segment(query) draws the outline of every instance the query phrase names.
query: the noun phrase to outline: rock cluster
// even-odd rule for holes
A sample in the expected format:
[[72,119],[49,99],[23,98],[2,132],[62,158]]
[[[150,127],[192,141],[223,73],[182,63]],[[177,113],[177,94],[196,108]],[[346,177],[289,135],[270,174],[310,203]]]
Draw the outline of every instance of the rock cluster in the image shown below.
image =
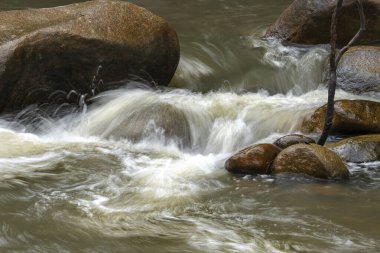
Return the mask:
[[[362,46],[355,46],[346,52],[338,65],[337,72],[337,80],[338,86],[344,90],[355,93],[372,92],[380,92],[380,0],[362,0],[365,18],[365,23],[366,29],[359,38],[358,42]],[[266,39],[273,37],[293,43],[302,44],[325,44],[330,43],[330,36],[331,16],[336,4],[335,0],[320,1],[314,0],[307,1],[303,0],[295,0],[268,29],[265,35]],[[337,44],[341,47],[347,44],[359,29],[360,23],[359,13],[356,4],[356,0],[344,0],[338,21],[337,28]]]
[[[323,179],[347,179],[349,174],[343,160],[349,162],[364,162],[380,160],[380,103],[375,101],[361,100],[336,100],[334,107],[334,116],[330,133],[339,136],[356,136],[333,143],[328,143],[325,148],[314,144],[314,140],[300,135],[285,136],[273,143],[283,149],[271,162],[270,172],[274,174],[287,173],[300,173]],[[380,0],[362,0],[366,24],[366,30],[360,37],[358,41],[359,45],[351,47],[342,57],[337,67],[337,84],[339,88],[352,93],[380,93]],[[264,37],[268,39],[273,37],[288,42],[299,44],[325,44],[330,43],[331,16],[336,5],[336,0],[319,1],[313,0],[308,1],[300,0],[294,0],[291,4],[269,28]],[[359,14],[355,0],[346,0],[343,4],[338,20],[337,35],[338,48],[347,44],[358,31],[360,24]],[[320,134],[323,127],[326,110],[326,104],[317,109],[303,120],[300,132],[307,133]]]
[[[300,135],[290,135],[279,138],[272,144],[259,144],[248,147],[240,151],[227,160],[224,167],[231,173],[236,174],[272,174],[293,173],[302,174],[313,177],[323,179],[332,179],[336,180],[349,178],[349,172],[343,160],[334,152],[324,147],[314,144],[314,140],[308,137]],[[280,144],[281,148],[273,144]]]

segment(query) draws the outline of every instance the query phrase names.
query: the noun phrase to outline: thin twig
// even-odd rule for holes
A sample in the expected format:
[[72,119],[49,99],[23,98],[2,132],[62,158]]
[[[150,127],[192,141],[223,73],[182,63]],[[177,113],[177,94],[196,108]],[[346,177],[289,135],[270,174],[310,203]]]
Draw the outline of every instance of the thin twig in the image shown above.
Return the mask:
[[339,62],[344,53],[355,43],[366,29],[366,23],[364,11],[363,7],[362,2],[361,0],[357,0],[357,2],[356,3],[359,11],[360,21],[360,27],[357,33],[356,34],[347,45],[340,50],[338,55],[336,58],[336,64],[337,66]]

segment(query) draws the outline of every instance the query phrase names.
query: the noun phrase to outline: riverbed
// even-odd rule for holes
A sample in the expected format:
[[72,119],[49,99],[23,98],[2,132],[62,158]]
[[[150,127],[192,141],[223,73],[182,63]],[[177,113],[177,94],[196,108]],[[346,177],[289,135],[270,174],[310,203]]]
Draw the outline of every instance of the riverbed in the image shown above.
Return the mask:
[[[254,143],[270,142],[285,134],[297,132],[302,119],[327,101],[327,90],[322,82],[328,51],[328,45],[302,47],[282,45],[278,40],[260,40],[266,29],[292,0],[194,0],[190,1],[160,0],[136,0],[129,1],[148,9],[168,20],[177,31],[181,47],[181,61],[169,89],[153,90],[121,89],[100,94],[95,102],[79,111],[58,119],[35,114],[29,109],[19,113],[16,117],[0,116],[0,252],[266,252],[380,252],[380,161],[358,164],[348,164],[351,175],[349,182],[322,181],[300,176],[232,176],[224,170],[224,161],[241,148]],[[191,145],[185,145],[179,140],[168,140],[153,124],[147,131],[142,140],[136,143],[122,138],[107,138],[107,128],[99,128],[100,124],[111,126],[120,118],[139,107],[153,105],[159,103],[169,104],[183,112],[190,125]],[[50,7],[79,1],[64,1],[60,0],[32,1],[7,0],[0,3],[0,10]],[[366,99],[380,102],[380,94],[356,95],[337,90],[337,99]],[[39,117],[35,125],[32,118]]]

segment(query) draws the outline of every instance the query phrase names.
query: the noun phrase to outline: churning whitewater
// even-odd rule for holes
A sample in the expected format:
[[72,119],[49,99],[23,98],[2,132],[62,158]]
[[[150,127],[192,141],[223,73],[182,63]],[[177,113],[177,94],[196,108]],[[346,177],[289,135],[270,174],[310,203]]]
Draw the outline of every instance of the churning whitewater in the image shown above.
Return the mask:
[[[351,178],[349,182],[330,183],[299,176],[232,176],[223,168],[226,159],[243,147],[256,143],[271,142],[285,134],[297,132],[303,119],[318,107],[326,103],[327,91],[323,84],[328,47],[324,45],[300,48],[282,45],[277,41],[265,41],[258,39],[266,27],[290,1],[193,1],[184,3],[187,8],[180,8],[171,1],[153,1],[145,0],[140,2],[157,10],[167,17],[178,28],[181,44],[181,60],[170,88],[151,89],[127,87],[98,94],[81,109],[62,118],[45,116],[31,107],[15,115],[3,115],[0,119],[0,249],[11,252],[273,252],[377,252],[379,248],[378,214],[380,209],[380,162],[349,164]],[[379,93],[354,95],[338,89],[336,99],[366,99],[380,102]],[[172,133],[165,132],[165,126],[175,129]],[[194,18],[189,16],[187,10],[194,11]],[[20,8],[18,1],[14,1],[14,8]],[[253,22],[243,22],[249,17]]]

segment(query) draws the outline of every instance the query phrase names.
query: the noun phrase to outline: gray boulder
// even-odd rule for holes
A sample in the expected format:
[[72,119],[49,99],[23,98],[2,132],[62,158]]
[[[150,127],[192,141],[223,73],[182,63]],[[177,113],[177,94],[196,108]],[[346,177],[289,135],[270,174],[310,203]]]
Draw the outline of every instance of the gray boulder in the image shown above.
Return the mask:
[[350,162],[354,162],[358,163],[363,162],[380,161],[380,135],[362,135],[364,136],[359,136],[348,138],[338,142],[334,143],[328,143],[327,147],[342,157],[345,161]]
[[343,56],[338,66],[337,71],[337,81],[338,87],[342,88],[343,90],[355,93],[372,92],[380,92],[380,46],[357,46],[349,49]]

